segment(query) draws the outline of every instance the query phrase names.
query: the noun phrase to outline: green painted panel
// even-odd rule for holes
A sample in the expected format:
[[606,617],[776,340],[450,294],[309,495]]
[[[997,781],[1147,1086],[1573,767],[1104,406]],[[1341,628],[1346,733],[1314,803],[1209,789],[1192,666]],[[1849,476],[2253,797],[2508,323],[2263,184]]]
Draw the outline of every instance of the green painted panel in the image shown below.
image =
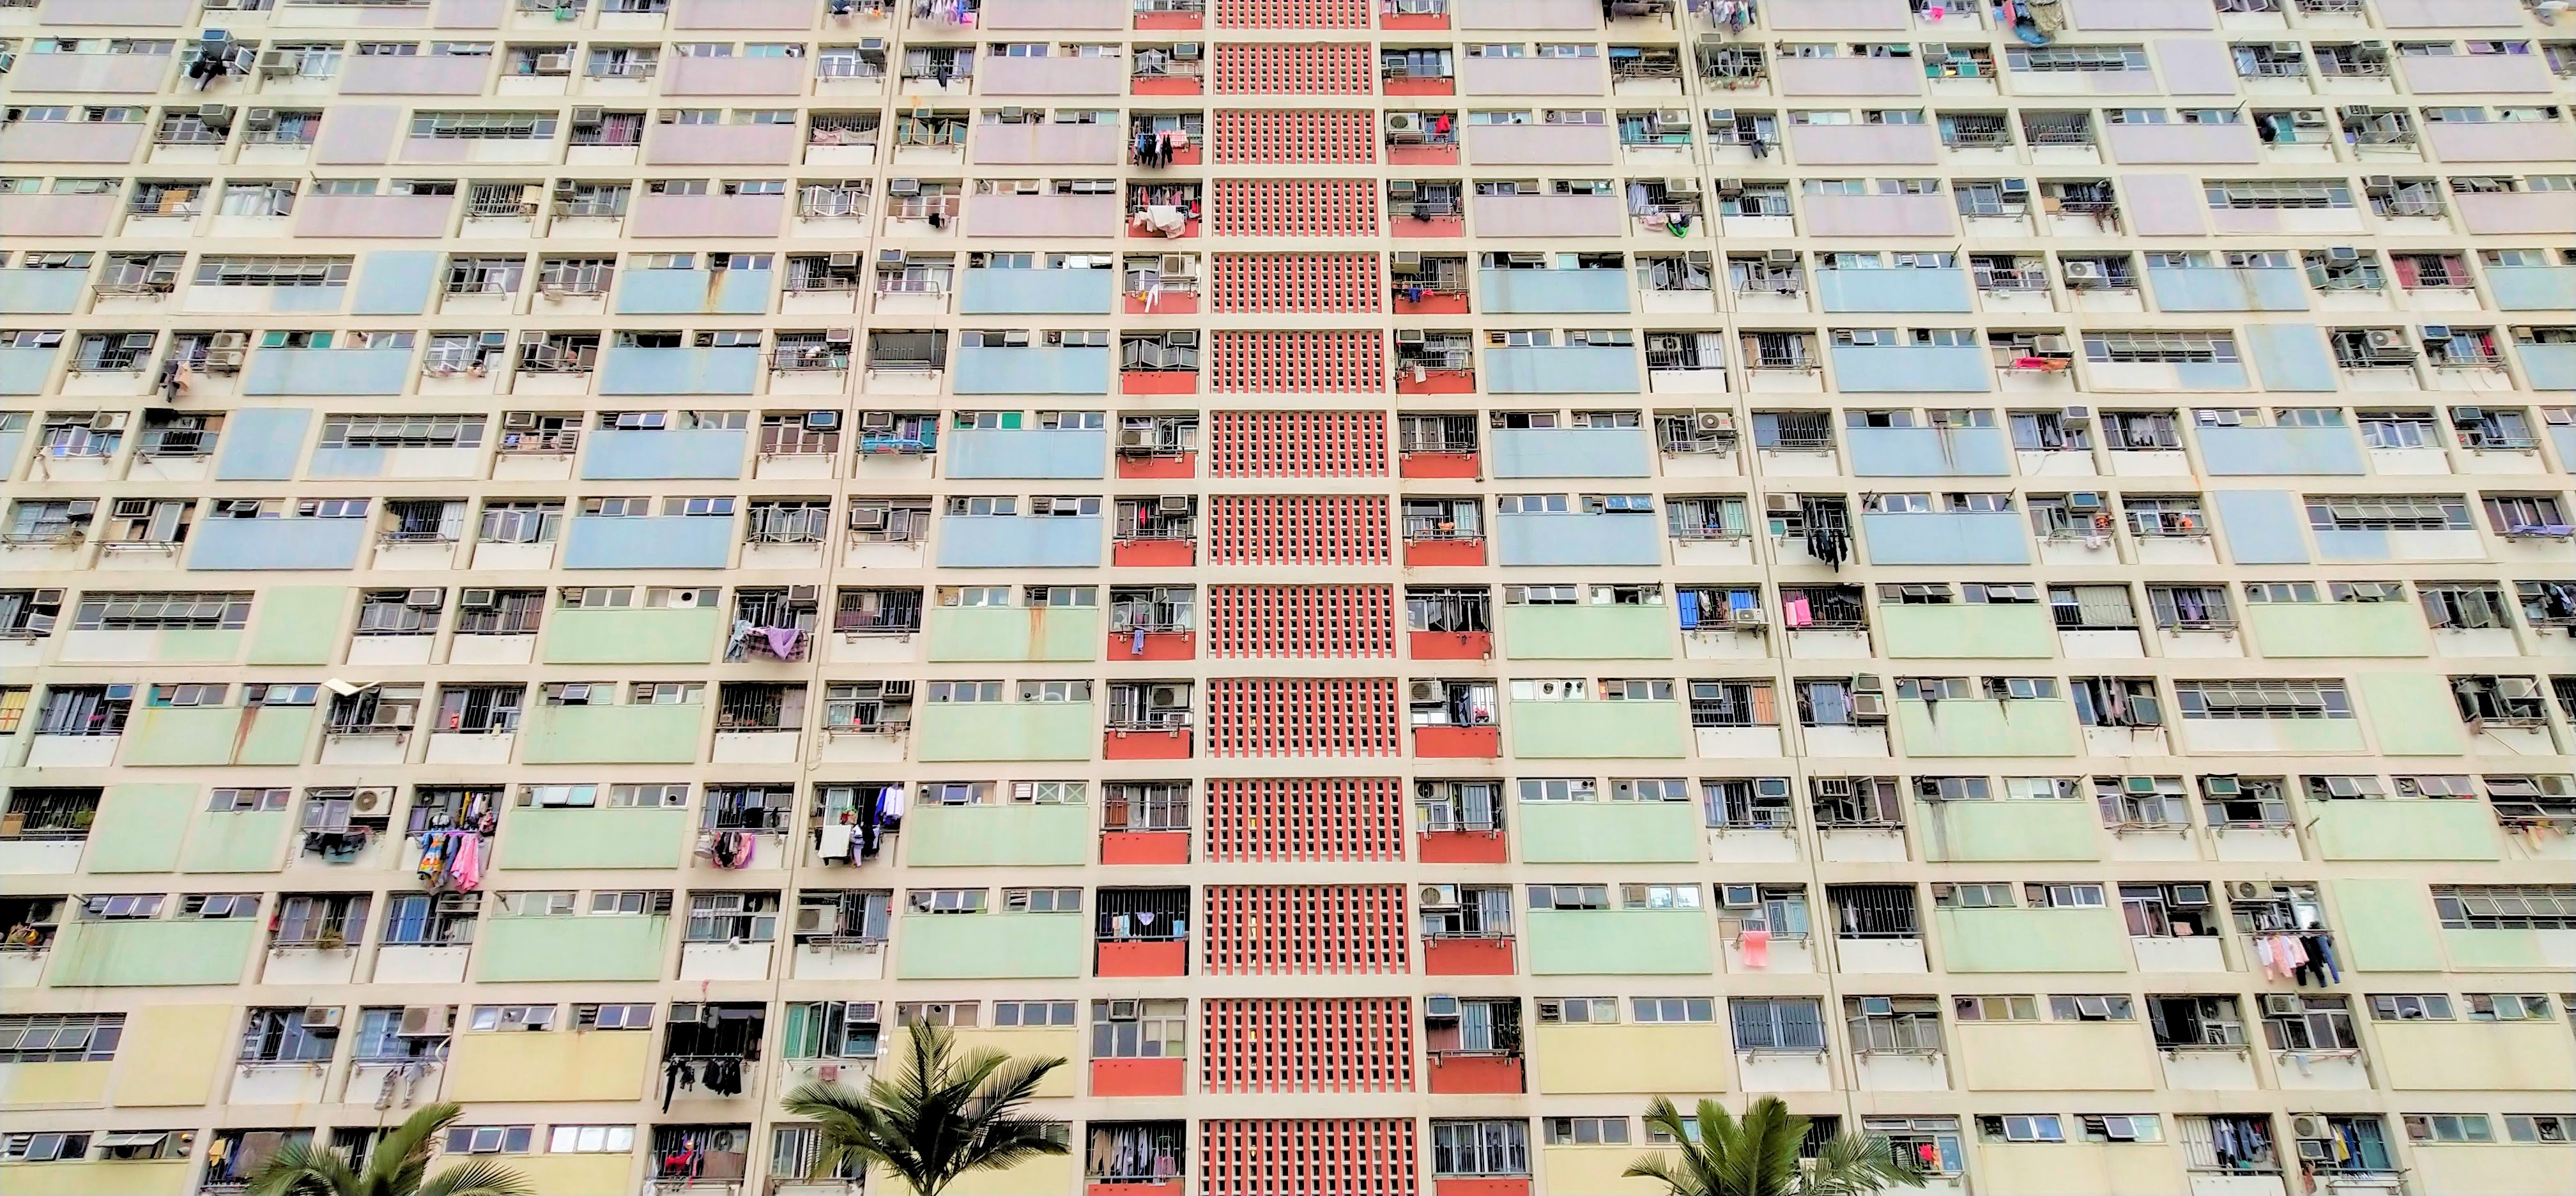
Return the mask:
[[897,934],[897,977],[903,979],[1057,978],[1082,976],[1090,969],[1091,923],[1083,914],[985,913],[977,914],[908,914],[899,919]]
[[262,708],[246,707],[144,707],[134,710],[127,729],[121,763],[130,766],[218,766],[232,763],[237,741],[248,739],[252,721]]
[[2348,971],[2395,972],[2438,972],[2445,969],[2445,958],[2427,885],[2415,880],[2354,878],[2329,881],[2338,962]]
[[2050,610],[2045,604],[1885,605],[1877,611],[1890,658],[1996,659],[2054,657],[2057,639]]
[[60,930],[46,984],[52,987],[95,987],[221,985],[237,985],[265,924],[257,918],[213,920],[157,920],[69,923]]
[[159,632],[155,638],[153,663],[233,663],[239,659],[246,637],[241,630],[203,629],[176,629]]
[[95,874],[167,872],[177,869],[184,839],[180,829],[187,826],[199,802],[200,788],[192,784],[121,784],[108,787],[104,792],[85,853],[86,870]]
[[1516,659],[1672,659],[1676,654],[1671,641],[1677,618],[1666,605],[1508,605],[1502,608],[1501,628],[1505,656]]
[[1101,659],[1104,643],[1103,617],[1099,607],[936,607],[926,612],[925,627],[928,640],[928,659],[934,662],[1041,661],[1089,662]]
[[2024,972],[2029,973],[2126,972],[2131,964],[2126,929],[2116,909],[1936,909],[1935,916],[1940,966],[1954,973]]
[[249,664],[328,664],[335,659],[340,643],[340,629],[347,610],[347,589],[335,586],[268,587],[260,591],[255,603],[248,657]]
[[2358,754],[2365,751],[2365,742],[2360,719],[2274,719],[2269,725],[2276,729],[2280,750],[2304,754]]
[[1090,862],[1094,813],[1088,805],[1013,804],[994,806],[923,805],[914,807],[904,819],[901,838],[905,864],[913,866],[1026,865],[1078,865]]
[[2332,800],[2309,803],[2310,831],[2322,858],[2330,860],[2497,860],[2500,856],[2497,825],[2485,804],[2475,800]]
[[2542,943],[2538,931],[2527,929],[2442,929],[2440,940],[2451,968],[2457,970],[2557,970],[2558,966]]
[[194,873],[235,873],[276,872],[284,866],[284,849],[296,814],[288,810],[266,811],[214,812],[201,810],[195,816],[183,854],[182,871]]
[[2440,676],[2428,673],[2378,672],[2360,674],[2353,680],[2360,707],[2378,735],[2380,752],[2387,755],[2458,755],[2467,752],[2467,738],[2447,682]]
[[2415,604],[2407,602],[2348,603],[2252,604],[2245,607],[2245,622],[2254,634],[2254,647],[2261,656],[2272,658],[2337,657],[2423,657],[2430,652],[2427,628]]
[[1908,756],[1939,757],[2068,756],[2079,754],[2072,704],[2060,699],[1980,699],[1929,701],[1900,698],[1895,707],[1903,754]]
[[233,763],[245,765],[294,766],[305,762],[320,715],[319,706],[261,708],[251,722],[250,729],[236,751]]
[[724,611],[712,606],[690,608],[549,610],[544,621],[542,659],[548,664],[710,664],[722,642],[725,624]]
[[2071,800],[1970,801],[1917,802],[1927,860],[1959,862],[2002,861],[2087,861],[2101,859],[2099,809],[2092,801]]
[[495,845],[497,867],[520,869],[677,868],[682,862],[692,812],[685,809],[638,809],[514,807],[504,815]]
[[1515,807],[1522,860],[1535,863],[1698,862],[1702,829],[1699,808],[1691,802],[1587,802],[1583,803],[1522,803]]
[[703,705],[663,705],[581,706],[539,705],[528,711],[520,737],[521,760],[530,764],[655,763],[694,763],[702,756],[707,708]]
[[662,978],[670,918],[662,916],[537,916],[487,918],[479,928],[474,951],[476,979],[484,982],[653,980]]
[[1524,939],[1532,975],[1707,975],[1714,969],[1707,916],[1698,910],[1532,910],[1527,913]]
[[925,762],[970,761],[1041,761],[1090,760],[1096,756],[1102,732],[1090,703],[1018,703],[942,703],[916,707],[914,733],[918,760]]
[[1531,758],[1679,758],[1689,755],[1690,733],[1678,701],[1593,701],[1564,702],[1510,701],[1507,726],[1514,756]]

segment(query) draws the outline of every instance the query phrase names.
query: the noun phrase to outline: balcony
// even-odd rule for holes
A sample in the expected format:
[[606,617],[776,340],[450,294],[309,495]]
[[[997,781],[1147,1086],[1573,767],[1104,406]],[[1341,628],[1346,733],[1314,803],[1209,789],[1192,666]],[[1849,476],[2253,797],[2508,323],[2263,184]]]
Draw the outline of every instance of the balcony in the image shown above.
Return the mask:
[[1939,512],[1863,512],[1859,518],[1867,557],[1872,565],[2018,565],[2031,563],[2030,529],[2020,512],[1943,511]]
[[212,519],[202,522],[188,542],[187,568],[199,570],[343,570],[354,568],[369,535],[369,521],[364,519]]
[[[1489,394],[1635,394],[1643,392],[1635,349],[1619,345],[1489,347],[1485,355],[1485,384]],[[1618,278],[1624,288],[1625,277]]]
[[[1616,910],[1540,910],[1528,911],[1524,937],[1531,975],[1681,975],[1705,977],[1714,971],[1709,922],[1701,910],[1620,909]],[[1557,1091],[1547,1080],[1543,1064],[1541,1090]],[[1632,1070],[1645,1055],[1622,1060]],[[1723,1072],[1703,1073],[1695,1083],[1705,1086],[1708,1076]]]
[[1101,660],[1102,616],[1099,607],[985,607],[939,606],[927,610],[928,658],[931,662],[1028,661],[1086,662]]
[[[1691,734],[1681,703],[1676,701],[1624,700],[1544,701],[1516,700],[1507,702],[1505,721],[1514,755],[1525,758],[1566,759],[1679,759],[1690,755]],[[1523,835],[1524,852],[1530,848],[1530,836]]]
[[540,705],[528,710],[516,737],[523,750],[521,760],[525,764],[694,763],[704,754],[706,738],[706,706],[693,704],[643,704],[635,705]]
[[412,350],[408,348],[276,348],[262,348],[251,356],[241,384],[241,394],[252,396],[333,397],[363,395],[403,395],[412,377]]
[[[1569,237],[1620,237],[1627,233],[1630,222],[1622,200],[1615,195],[1551,194],[1478,195],[1470,200],[1478,236],[1562,239]],[[1454,235],[1448,232],[1408,234],[1399,227],[1396,235]]]
[[584,438],[580,477],[589,480],[737,479],[741,476],[750,433],[743,429],[643,430],[598,429]]
[[2011,448],[2001,429],[1989,427],[1926,427],[1904,428],[1856,427],[1844,429],[1852,474],[1859,477],[1915,477],[2004,476],[2010,473]]
[[1693,802],[1645,802],[1621,802],[1523,803],[1517,809],[1523,863],[1697,863],[1701,831],[1699,811]]
[[1105,269],[1001,269],[974,267],[962,271],[958,308],[960,315],[1109,314],[1116,296],[1117,272]]
[[1837,389],[1847,393],[1980,393],[1994,390],[1994,372],[1986,349],[1972,345],[1877,345],[1837,344],[1830,346],[1832,367]]
[[2286,268],[2177,268],[2151,265],[2144,271],[2158,311],[2170,313],[2201,312],[2307,311],[2310,307],[2305,271]]
[[1945,969],[1953,973],[2046,973],[2127,972],[2131,963],[2127,936],[2118,911],[2106,909],[1978,908],[1935,910],[1935,935]]
[[[650,981],[662,978],[670,920],[669,915],[548,915],[487,918],[478,929],[474,951],[474,980],[485,982]],[[563,1035],[570,1038],[605,1037],[589,1035]]]
[[1482,310],[1496,314],[1628,313],[1631,309],[1630,281],[1626,271],[1614,269],[1485,269],[1478,271],[1478,296]]
[[1077,702],[1020,702],[1012,703],[931,703],[917,710],[914,730],[917,760],[924,763],[967,761],[1089,761],[1096,755],[1098,730],[1090,704]]
[[1657,566],[1663,564],[1663,526],[1649,513],[1514,513],[1497,516],[1500,564],[1508,566],[1597,565]]
[[964,914],[907,913],[898,920],[896,974],[902,980],[937,979],[967,980],[1080,977],[1086,974],[1092,953],[1091,921],[1086,914],[996,913]]
[[[768,238],[777,237],[789,197],[782,194],[676,194],[646,192],[634,196],[628,233],[636,238],[699,237],[737,237]],[[796,130],[791,126],[760,126],[780,129],[792,136]]]
[[508,809],[495,844],[494,866],[509,869],[544,870],[611,869],[669,869],[681,867],[694,816],[691,810],[674,808],[530,807]]
[[1988,603],[1980,604],[1899,604],[1882,606],[1878,612],[1884,641],[1890,658],[1985,659],[2045,659],[2056,655],[2056,639],[2048,607],[2035,603]]
[[[1895,723],[1905,755],[1940,758],[1969,757],[2069,757],[2081,754],[2071,705],[2063,700],[1972,698],[1928,702],[1904,698],[1895,703]],[[1984,803],[1945,803],[1951,805]]]
[[[1613,162],[1617,143],[1617,132],[1607,125],[1523,125],[1470,125],[1464,129],[1464,143],[1471,161],[1478,167],[1513,165],[1607,165]],[[1449,154],[1430,161],[1451,164],[1456,163],[1454,147]],[[1425,159],[1418,157],[1412,161],[1420,165]]]
[[256,918],[75,921],[62,927],[52,946],[52,964],[45,983],[52,988],[230,986],[242,983],[244,970],[266,927]]
[[1094,808],[1078,804],[932,805],[917,806],[904,818],[905,864],[914,867],[1002,866],[1076,866],[1088,863]]
[[702,516],[616,517],[576,514],[569,522],[562,566],[567,569],[620,569],[653,568],[720,569],[729,565],[735,537],[732,519]]
[[1122,198],[1118,195],[989,193],[972,196],[966,204],[962,222],[964,234],[971,237],[1032,237],[1109,238],[1118,236],[1126,215]]
[[938,566],[944,568],[1094,568],[1101,564],[1104,521],[1100,516],[1048,516],[946,515],[939,521]]
[[749,395],[755,393],[765,363],[758,345],[713,347],[652,347],[636,345],[615,345],[606,352],[597,375],[598,393],[604,396],[707,395]]

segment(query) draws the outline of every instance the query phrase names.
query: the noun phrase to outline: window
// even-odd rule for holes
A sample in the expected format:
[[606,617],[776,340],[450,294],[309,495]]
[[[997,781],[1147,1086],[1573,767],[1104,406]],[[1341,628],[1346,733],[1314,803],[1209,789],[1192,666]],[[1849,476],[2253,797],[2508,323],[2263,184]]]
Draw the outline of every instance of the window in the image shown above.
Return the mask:
[[548,1152],[554,1154],[577,1153],[630,1154],[634,1149],[635,1131],[632,1125],[554,1125],[550,1130]]
[[2349,695],[2342,683],[2333,681],[2278,680],[2248,681],[2176,681],[2175,700],[2186,719],[2350,719],[2353,715]]
[[2134,1021],[2135,1017],[2132,999],[2124,995],[2050,996],[2051,1019],[2059,1021]]
[[1021,913],[1078,913],[1082,907],[1082,894],[1079,888],[1057,888],[1003,889],[1003,908],[1006,912]]
[[1549,1145],[1626,1145],[1630,1140],[1630,1124],[1625,1116],[1611,1117],[1552,1117],[1545,1119],[1545,1142]]
[[1980,1115],[1976,1120],[1981,1139],[1989,1142],[2056,1143],[2065,1141],[2060,1117],[2054,1114]]
[[911,912],[921,914],[966,914],[979,913],[984,910],[988,891],[983,889],[916,889],[906,892],[907,907]]
[[118,1013],[0,1017],[0,1063],[105,1062],[113,1059],[122,1031],[126,1015]]
[[2445,1113],[2441,1114],[2406,1114],[2401,1119],[2409,1139],[2414,1142],[2489,1143],[2495,1140],[2488,1115]]
[[1708,1023],[1714,1021],[1714,1000],[1710,998],[1665,997],[1661,998],[1640,997],[1631,999],[1632,1021],[1641,1024],[1675,1024]]
[[2357,1050],[2359,1046],[2347,998],[2298,994],[2265,994],[2262,1001],[2266,1042],[2272,1050],[2301,1051]]
[[2547,1021],[2551,1018],[2549,998],[2544,995],[2532,994],[2466,994],[2463,998],[2470,1021]]
[[2431,1020],[2446,1021],[2453,1017],[2451,1000],[2446,994],[2377,994],[2369,998],[2373,1020],[2387,1021]]
[[2038,1020],[2036,998],[2029,996],[1961,996],[1952,999],[1953,1016],[1960,1021],[2025,1022]]
[[1447,1121],[1434,1119],[1431,1128],[1434,1174],[1439,1177],[1520,1177],[1529,1175],[1527,1124],[1521,1120],[1467,1120]]
[[443,1150],[450,1154],[489,1154],[494,1153],[521,1154],[530,1153],[534,1134],[534,1126],[520,1125],[516,1126],[450,1126],[445,1133]]
[[1734,1027],[1734,1040],[1737,1051],[1822,1052],[1825,1048],[1819,999],[1811,997],[1730,999],[1730,1012]]

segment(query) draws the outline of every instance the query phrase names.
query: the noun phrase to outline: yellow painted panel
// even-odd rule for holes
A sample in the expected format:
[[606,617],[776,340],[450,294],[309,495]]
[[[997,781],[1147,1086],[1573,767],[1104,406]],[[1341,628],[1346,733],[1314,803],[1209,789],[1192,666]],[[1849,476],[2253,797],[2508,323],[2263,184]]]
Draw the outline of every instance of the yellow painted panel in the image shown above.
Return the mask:
[[238,1047],[235,1007],[222,1005],[145,1006],[129,1014],[118,1048],[110,1100],[120,1107],[204,1106],[212,1102],[215,1082]]
[[1975,1164],[1976,1190],[1984,1196],[2058,1196],[2078,1192],[2091,1196],[2164,1196],[2189,1190],[2180,1151],[2168,1143],[2111,1145],[2072,1142],[2047,1144],[1980,1144]]
[[2564,1024],[2554,1019],[2518,1024],[2483,1022],[2374,1022],[2389,1086],[2396,1089],[2562,1091],[2576,1087],[2576,1041],[2566,1033]]
[[495,1101],[525,1102],[632,1101],[644,1098],[646,1074],[659,1034],[633,1031],[462,1033],[453,1040],[445,1099],[458,1102]]
[[1622,1177],[1622,1173],[1635,1159],[1652,1152],[1635,1145],[1617,1146],[1547,1147],[1540,1151],[1540,1170],[1546,1192],[1594,1196],[1663,1196],[1667,1189],[1653,1180]]
[[[970,1172],[954,1181],[942,1196],[1071,1196],[1077,1177],[1079,1156],[1073,1152],[1065,1155],[1040,1157],[1004,1171],[981,1170]],[[880,1172],[870,1178],[867,1188],[870,1192],[910,1193],[914,1190]],[[1077,1141],[1075,1151],[1082,1147]]]
[[1725,1031],[1721,1026],[1670,1025],[1535,1026],[1530,1036],[1539,1093],[1637,1093],[1670,1095],[1686,1106],[1698,1096],[1719,1094],[1733,1087],[1733,1052]]
[[2412,1154],[2420,1191],[2436,1193],[2529,1193],[2566,1191],[2570,1174],[2576,1174],[2576,1147],[2560,1146],[2464,1144],[2414,1144]]
[[2089,1091],[2144,1090],[2160,1086],[2159,1063],[2144,1021],[2128,1023],[1962,1023],[1955,1028],[1969,1089],[1992,1091]]
[[0,1107],[56,1106],[96,1106],[105,1104],[107,1085],[113,1064],[105,1061],[0,1064]]
[[[568,1153],[524,1156],[483,1156],[521,1173],[533,1191],[541,1194],[606,1193],[634,1190],[635,1155],[630,1154]],[[430,1172],[435,1175],[454,1159],[443,1159]]]
[[[1039,1097],[1072,1097],[1078,1095],[1078,1078],[1084,1059],[1082,1033],[1079,1029],[987,1029],[958,1029],[954,1036],[960,1050],[998,1049],[1018,1059],[1057,1057],[1067,1061],[1048,1075],[1036,1091]],[[889,1049],[893,1057],[901,1058],[900,1045]]]
[[12,1196],[180,1196],[190,1190],[194,1165],[186,1160],[140,1162],[107,1162],[91,1161],[9,1165],[0,1169],[0,1189]]

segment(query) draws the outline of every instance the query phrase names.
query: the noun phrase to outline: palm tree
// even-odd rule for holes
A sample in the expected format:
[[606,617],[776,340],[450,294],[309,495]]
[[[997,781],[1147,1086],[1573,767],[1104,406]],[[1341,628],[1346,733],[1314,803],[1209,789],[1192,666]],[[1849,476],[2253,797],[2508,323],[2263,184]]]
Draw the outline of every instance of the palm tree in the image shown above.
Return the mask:
[[472,1159],[430,1177],[427,1173],[433,1148],[440,1135],[463,1111],[456,1103],[442,1103],[424,1106],[373,1144],[364,1170],[353,1168],[344,1152],[307,1141],[282,1146],[249,1179],[247,1196],[533,1196],[536,1190],[519,1172],[489,1161]]
[[1921,1187],[1925,1179],[1912,1163],[1899,1157],[1885,1136],[1844,1133],[1824,1142],[1814,1158],[1802,1166],[1800,1151],[1812,1119],[1791,1114],[1778,1097],[1766,1096],[1753,1101],[1740,1121],[1713,1100],[1699,1100],[1695,1119],[1686,1120],[1669,1100],[1658,1096],[1650,1106],[1646,1122],[1675,1141],[1677,1153],[1640,1156],[1623,1175],[1661,1181],[1673,1196],[1867,1196],[1892,1186]]
[[836,1171],[854,1161],[881,1167],[899,1177],[919,1196],[938,1196],[965,1172],[982,1169],[1006,1169],[1038,1156],[1067,1154],[1069,1147],[1046,1136],[1040,1123],[1020,1114],[1046,1075],[1067,1062],[1061,1056],[1018,1060],[995,1048],[960,1052],[946,1028],[915,1022],[907,1035],[902,1066],[894,1075],[874,1077],[864,1093],[821,1081],[800,1084],[783,1102],[788,1112],[815,1121],[823,1144],[821,1167]]

